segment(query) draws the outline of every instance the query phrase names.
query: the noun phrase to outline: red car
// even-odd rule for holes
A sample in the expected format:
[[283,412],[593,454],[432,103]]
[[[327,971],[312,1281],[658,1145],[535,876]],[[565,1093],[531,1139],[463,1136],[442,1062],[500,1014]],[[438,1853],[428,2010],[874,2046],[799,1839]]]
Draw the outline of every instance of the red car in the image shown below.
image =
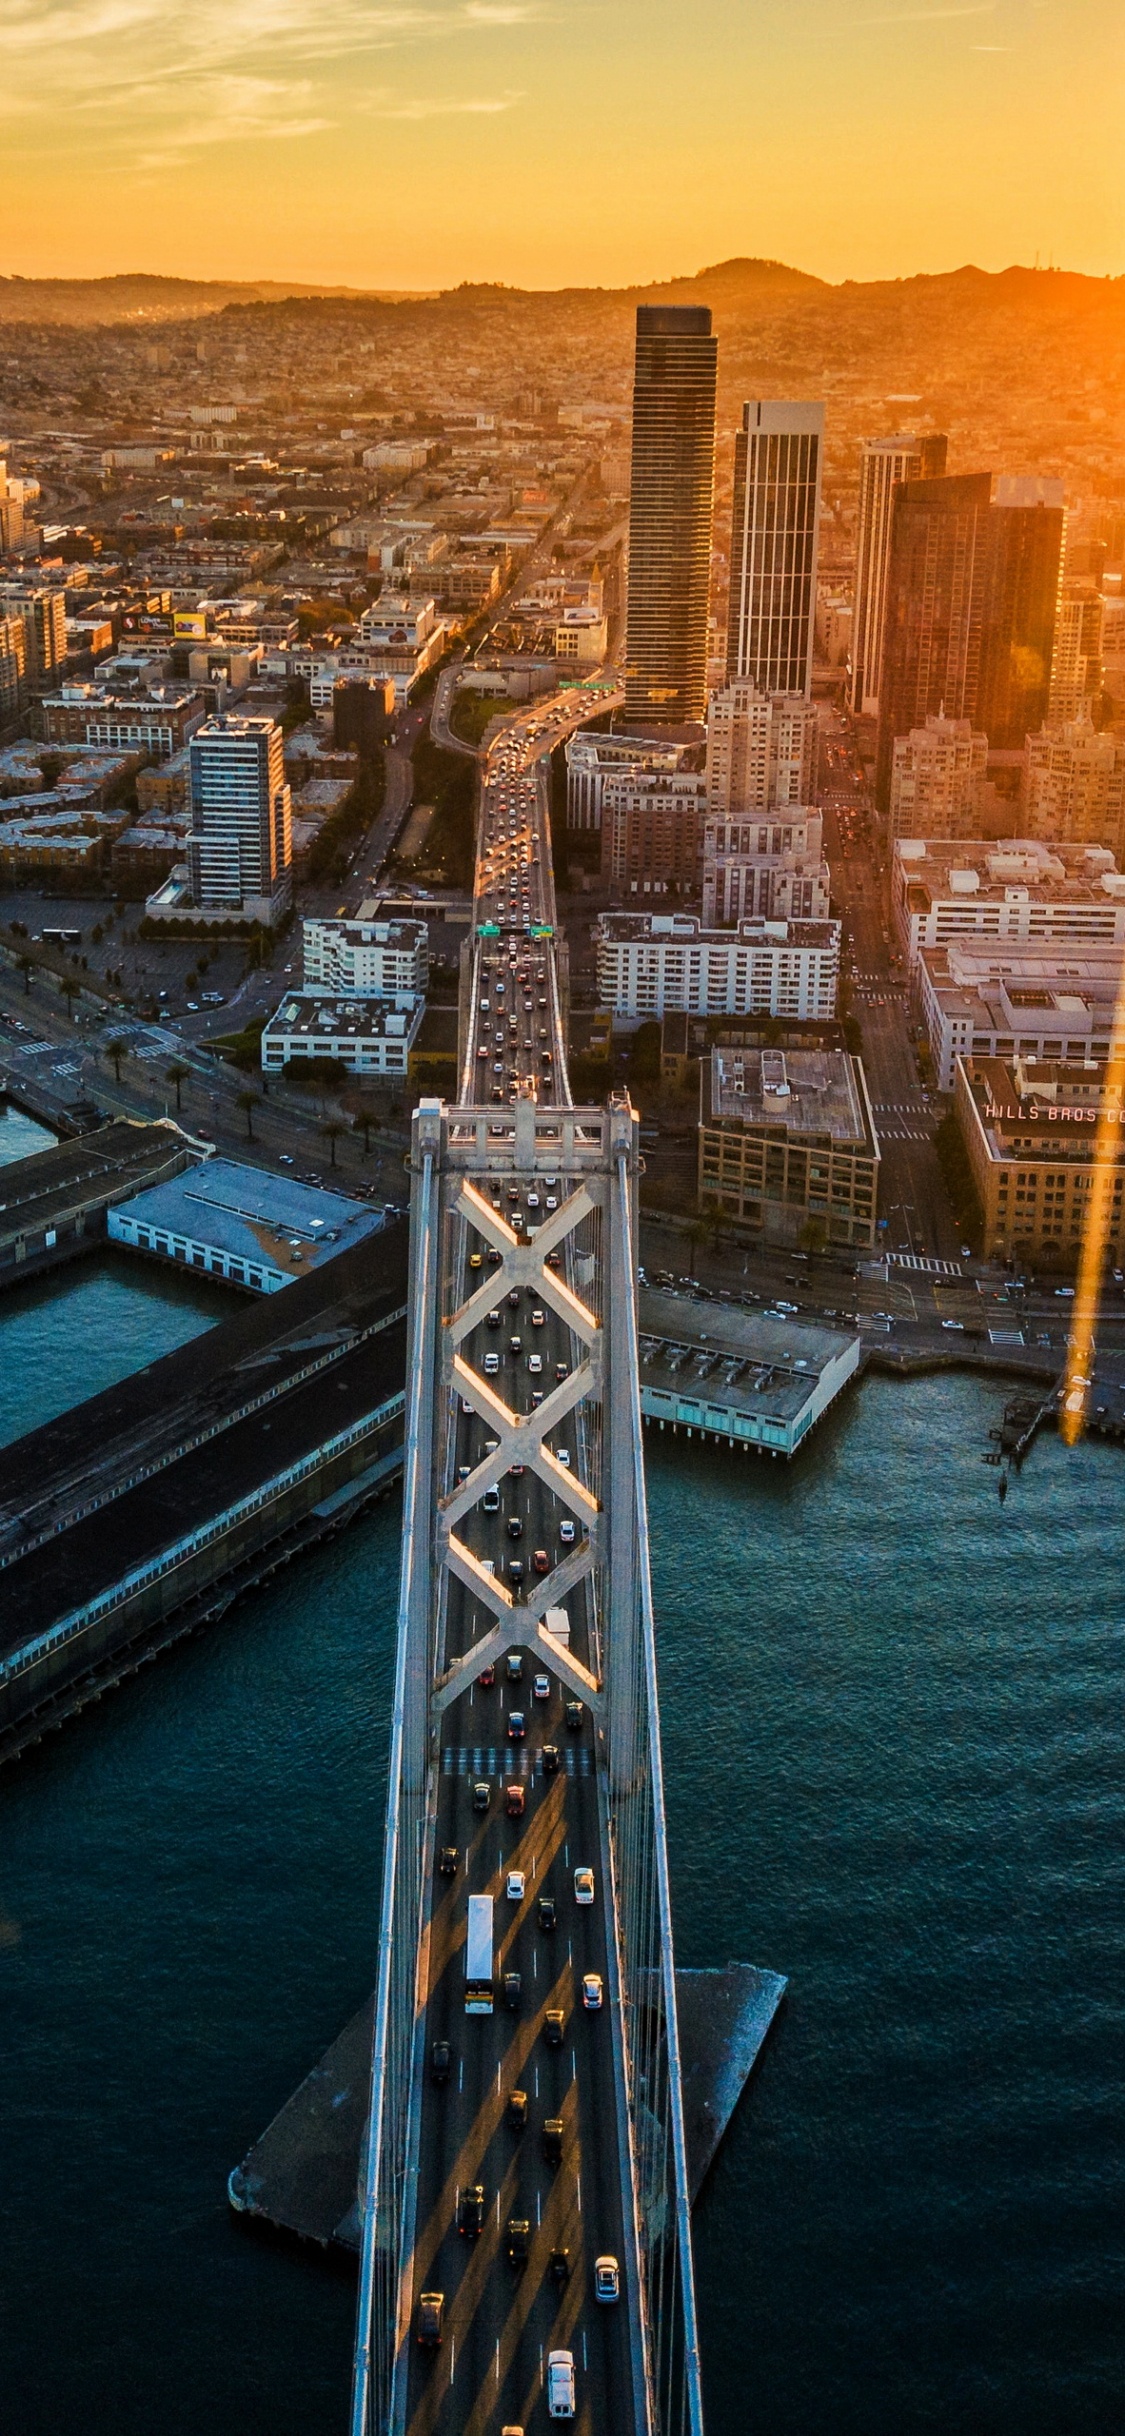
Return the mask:
[[489,1664],[482,1669],[477,1679],[482,1688],[493,1688],[496,1678],[494,1665]]
[[505,1813],[510,1818],[523,1817],[526,1809],[526,1793],[524,1785],[520,1782],[512,1781],[505,1786]]
[[532,1560],[534,1571],[538,1574],[546,1574],[550,1569],[550,1559],[545,1549],[539,1548],[534,1551]]

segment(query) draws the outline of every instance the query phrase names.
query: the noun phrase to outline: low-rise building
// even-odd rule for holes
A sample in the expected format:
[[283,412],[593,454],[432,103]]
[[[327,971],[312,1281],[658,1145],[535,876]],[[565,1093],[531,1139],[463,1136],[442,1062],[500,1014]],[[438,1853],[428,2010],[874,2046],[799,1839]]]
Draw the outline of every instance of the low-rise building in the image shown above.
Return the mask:
[[46,695],[38,706],[42,738],[49,743],[84,743],[106,749],[139,750],[162,762],[181,752],[207,715],[203,694],[194,686],[172,682],[117,691],[92,682],[63,686],[57,693]]
[[304,990],[287,994],[261,1035],[261,1065],[266,1073],[281,1073],[289,1063],[299,1065],[318,1060],[334,1061],[360,1076],[384,1075],[406,1077],[411,1048],[425,1012],[425,999],[405,994],[394,1000],[339,997],[328,992]]
[[[1125,1264],[1125,1109],[1119,1080],[1111,1081],[1108,1066],[1015,1058],[960,1059],[956,1067],[955,1110],[983,1217],[983,1250],[986,1257],[1017,1260],[1049,1268],[1074,1269],[1088,1224],[1097,1168],[1103,1171],[1109,1266]],[[1104,1107],[1110,1122],[1099,1126]]]
[[566,664],[594,668],[604,661],[608,645],[608,620],[588,606],[565,609],[562,620],[555,627],[555,658]]
[[942,946],[953,937],[973,934],[1007,941],[1125,943],[1125,873],[1117,872],[1112,853],[1097,847],[1051,846],[1037,839],[1014,839],[1000,844],[979,840],[959,844],[903,837],[894,842],[891,872],[891,913],[908,968],[913,970],[921,949]]
[[273,1293],[309,1273],[386,1224],[384,1214],[346,1196],[215,1156],[110,1208],[107,1220],[110,1240],[260,1293]]
[[1004,943],[973,937],[951,939],[945,947],[921,950],[915,974],[919,1011],[927,1036],[938,1089],[951,1092],[958,1057],[1013,1057],[1072,1061],[1107,1057],[1122,969],[1121,952],[1111,944],[1052,946]]
[[875,1241],[880,1153],[862,1062],[843,1051],[748,1049],[718,1042],[701,1068],[698,1189],[701,1209],[715,1211],[759,1239],[812,1250],[830,1244],[869,1249]]
[[823,815],[797,806],[778,807],[771,813],[749,818],[708,817],[703,824],[702,883],[702,916],[705,925],[731,923],[756,914],[771,918],[826,919],[830,912],[831,884],[829,867],[823,853]]
[[858,1369],[861,1349],[857,1332],[797,1321],[787,1314],[720,1307],[642,1286],[638,1300],[641,1411],[645,1420],[656,1426],[783,1459],[791,1458]]
[[323,989],[338,997],[398,998],[425,994],[429,975],[429,933],[425,922],[401,918],[332,917],[306,919],[303,924],[303,980],[305,989]]
[[602,916],[596,934],[598,1000],[623,1021],[644,1021],[662,1016],[670,1007],[706,1014],[764,1013],[805,1018],[832,1016],[835,1011],[840,955],[840,925],[833,921],[742,920],[734,930],[707,929],[694,915],[609,912]]

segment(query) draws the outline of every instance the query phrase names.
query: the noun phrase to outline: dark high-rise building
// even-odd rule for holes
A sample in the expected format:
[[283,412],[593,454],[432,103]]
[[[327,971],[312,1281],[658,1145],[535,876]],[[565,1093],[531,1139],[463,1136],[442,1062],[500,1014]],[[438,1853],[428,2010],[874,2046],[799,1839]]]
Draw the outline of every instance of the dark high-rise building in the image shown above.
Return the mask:
[[712,514],[717,347],[707,307],[638,307],[633,410],[625,708],[628,720],[674,725],[703,719],[706,710],[708,617]]
[[894,739],[924,726],[927,718],[943,711],[952,719],[974,718],[978,693],[992,477],[986,473],[903,481],[894,490],[882,642],[876,782],[879,808],[888,809]]
[[1022,750],[1029,734],[1038,732],[1047,716],[1060,588],[1066,510],[1061,481],[1021,477],[1000,479],[987,522],[987,561],[984,573],[981,652],[975,719],[993,749]]
[[903,481],[944,477],[946,471],[947,435],[936,434],[902,435],[864,442],[860,478],[855,595],[851,651],[850,706],[854,713],[874,716],[878,714],[882,639],[894,492]]
[[824,423],[824,405],[806,402],[762,400],[746,403],[735,446],[727,649],[727,680],[748,679],[762,692],[810,694],[814,630]]
[[395,695],[393,678],[354,676],[338,679],[333,689],[333,741],[340,749],[354,750],[363,759],[376,759],[394,723]]
[[882,643],[876,790],[881,810],[888,808],[894,742],[942,711],[951,720],[968,719],[994,749],[1018,750],[1047,716],[1060,589],[1060,570],[1065,520],[1061,485],[1032,478],[1002,479],[992,501],[992,477],[983,473],[901,483],[895,488]]

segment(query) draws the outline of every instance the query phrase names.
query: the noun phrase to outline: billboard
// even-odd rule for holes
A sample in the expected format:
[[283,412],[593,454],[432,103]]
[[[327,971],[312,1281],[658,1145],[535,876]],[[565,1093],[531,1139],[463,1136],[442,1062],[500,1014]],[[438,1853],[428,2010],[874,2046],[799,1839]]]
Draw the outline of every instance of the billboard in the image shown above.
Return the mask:
[[178,611],[174,613],[173,626],[173,636],[175,640],[205,640],[207,636],[207,617],[204,611]]

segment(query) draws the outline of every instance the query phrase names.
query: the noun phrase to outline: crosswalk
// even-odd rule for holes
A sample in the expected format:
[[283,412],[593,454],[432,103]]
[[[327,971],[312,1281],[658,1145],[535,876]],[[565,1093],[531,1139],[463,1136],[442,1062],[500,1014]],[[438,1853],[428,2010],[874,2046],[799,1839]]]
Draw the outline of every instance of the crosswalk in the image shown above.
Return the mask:
[[893,1253],[886,1256],[891,1264],[909,1271],[958,1278],[964,1274],[961,1262],[933,1257],[902,1253]]
[[[442,1771],[444,1775],[470,1776],[477,1779],[501,1776],[544,1774],[541,1754],[529,1750],[526,1745],[508,1745],[501,1748],[491,1747],[446,1746],[442,1753]],[[561,1767],[570,1778],[591,1775],[591,1756],[588,1746],[567,1741],[561,1753]]]
[[899,1141],[929,1142],[932,1135],[926,1129],[900,1127],[896,1128],[880,1125],[878,1129],[880,1143]]

